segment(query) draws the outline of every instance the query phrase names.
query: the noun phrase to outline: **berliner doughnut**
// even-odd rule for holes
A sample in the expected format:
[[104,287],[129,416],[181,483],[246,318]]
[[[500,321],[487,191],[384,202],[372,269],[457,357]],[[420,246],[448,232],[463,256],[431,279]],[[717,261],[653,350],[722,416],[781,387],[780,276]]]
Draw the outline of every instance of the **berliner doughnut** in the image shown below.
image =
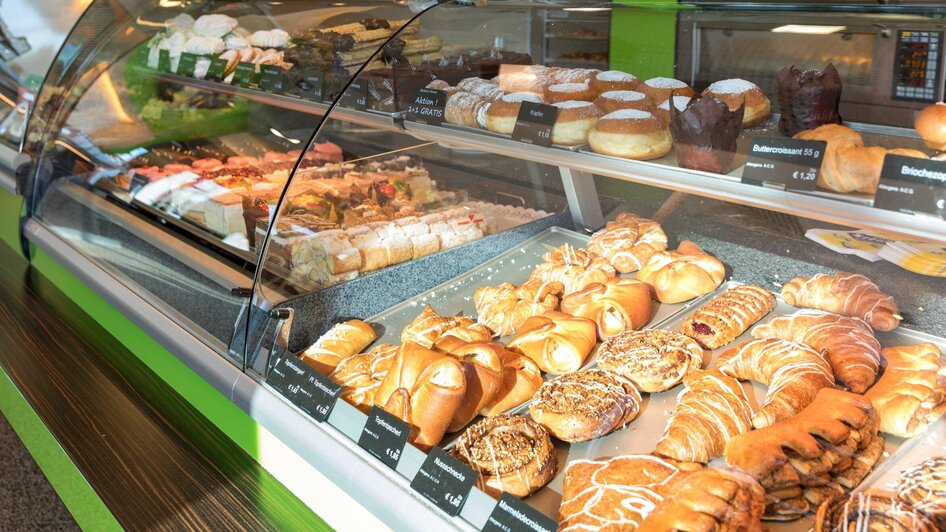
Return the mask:
[[671,93],[677,96],[693,96],[697,93],[684,82],[672,78],[660,77],[655,77],[647,80],[640,84],[636,90],[645,93],[650,99],[652,103],[656,105],[670,97]]
[[[656,116],[665,122],[669,124],[670,120],[670,97],[668,99],[659,104],[653,112],[655,116]],[[690,96],[672,96],[673,103],[677,111],[684,111],[692,99]]]
[[604,93],[610,91],[634,91],[641,82],[637,77],[631,74],[615,70],[597,72],[590,80],[590,86],[598,94]]
[[598,120],[601,115],[600,109],[591,102],[571,100],[552,104],[558,108],[557,116],[551,132],[551,140],[553,144],[572,146],[587,143],[588,133]]
[[550,84],[575,83],[583,83],[588,84],[590,80],[600,71],[595,69],[573,68],[558,68],[554,67],[549,69]]
[[502,65],[498,77],[498,83],[500,88],[507,93],[525,92],[544,93],[545,86],[549,84],[548,68],[541,65]]
[[538,94],[526,92],[515,93],[507,94],[498,100],[494,102],[487,108],[485,116],[485,128],[496,133],[511,134],[514,129],[517,118],[522,102],[526,101],[537,103],[545,103],[545,100]]
[[603,113],[609,113],[623,109],[635,109],[652,112],[653,110],[653,105],[645,94],[636,91],[626,90],[615,90],[601,93],[593,102],[601,109]]
[[445,106],[445,121],[449,123],[471,127],[479,127],[478,117],[482,108],[487,102],[483,97],[467,92],[458,92],[448,97]]
[[587,83],[561,83],[548,86],[545,92],[546,100],[551,103],[562,102],[573,100],[584,101],[590,101],[594,99],[595,93]]
[[946,150],[946,103],[940,102],[929,106],[919,113],[915,121],[915,129],[930,149],[939,150],[941,151]]
[[504,93],[502,89],[498,86],[493,84],[486,80],[475,77],[471,77],[460,81],[457,86],[461,90],[481,97],[488,101],[494,101],[502,97]]
[[588,135],[588,141],[593,152],[630,159],[647,160],[662,157],[668,153],[672,146],[672,138],[667,124],[649,112],[633,109],[624,109],[607,114],[599,120]]
[[751,127],[760,123],[770,116],[771,108],[771,103],[760,88],[754,84],[745,80],[735,78],[715,82],[706,89],[702,94],[712,96],[726,103],[733,112],[745,103],[743,122],[743,127]]

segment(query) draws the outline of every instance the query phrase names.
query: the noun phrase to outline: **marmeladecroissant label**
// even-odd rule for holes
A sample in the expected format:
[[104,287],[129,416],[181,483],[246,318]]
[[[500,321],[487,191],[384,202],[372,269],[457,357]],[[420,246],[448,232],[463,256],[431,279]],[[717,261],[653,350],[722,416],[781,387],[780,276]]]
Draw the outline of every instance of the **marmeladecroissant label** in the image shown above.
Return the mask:
[[486,532],[554,532],[557,528],[557,524],[551,519],[514,496],[504,492],[494,508],[482,530]]

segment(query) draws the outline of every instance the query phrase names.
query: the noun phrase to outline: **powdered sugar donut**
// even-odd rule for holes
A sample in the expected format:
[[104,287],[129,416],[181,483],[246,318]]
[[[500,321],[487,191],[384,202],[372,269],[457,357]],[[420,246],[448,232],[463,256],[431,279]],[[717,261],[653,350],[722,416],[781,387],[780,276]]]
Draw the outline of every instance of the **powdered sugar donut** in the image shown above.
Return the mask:
[[647,160],[662,157],[668,153],[672,146],[672,138],[667,124],[649,112],[633,109],[625,109],[610,113],[601,118],[588,134],[588,142],[593,151],[608,155],[640,160]]
[[684,82],[671,78],[661,77],[657,77],[646,80],[638,86],[637,90],[648,95],[652,102],[656,105],[670,97],[671,93],[677,96],[693,96],[697,93]]
[[761,123],[770,115],[771,109],[770,101],[759,87],[752,83],[742,79],[735,78],[715,82],[706,89],[702,94],[712,96],[726,103],[733,112],[745,103],[745,109],[743,121],[743,127],[750,127]]

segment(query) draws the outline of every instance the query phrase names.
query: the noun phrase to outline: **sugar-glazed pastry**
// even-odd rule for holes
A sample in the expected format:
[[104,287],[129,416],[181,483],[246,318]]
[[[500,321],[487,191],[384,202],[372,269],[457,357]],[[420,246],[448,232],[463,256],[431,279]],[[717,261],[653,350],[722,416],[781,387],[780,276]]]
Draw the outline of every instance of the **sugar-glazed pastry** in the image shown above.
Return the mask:
[[543,255],[543,262],[531,273],[530,280],[537,279],[548,282],[560,282],[564,287],[565,294],[577,291],[594,282],[601,282],[617,276],[616,271],[608,261],[595,253],[575,248],[568,244],[564,244],[558,248]]
[[527,497],[551,481],[557,470],[557,453],[546,430],[542,426],[523,416],[505,415],[481,420],[468,428],[457,440],[450,453],[478,473],[477,485],[493,497],[499,498],[503,491],[520,498]]
[[607,224],[605,228],[600,230],[593,234],[588,243],[588,250],[607,259],[618,272],[627,273],[636,271],[646,264],[655,252],[667,250],[667,237],[659,224],[631,213],[621,213],[616,220]]
[[758,339],[771,337],[805,344],[826,355],[836,379],[854,393],[864,393],[875,381],[879,370],[881,353],[881,347],[869,325],[859,318],[849,317],[813,309],[802,309],[790,315],[777,316],[767,323],[753,329],[752,336]]
[[598,369],[588,369],[568,374],[543,384],[536,393],[530,407],[530,414],[533,420],[542,425],[553,435],[560,440],[571,443],[591,440],[607,434],[630,423],[639,413],[641,405],[641,396],[631,381],[616,373]]
[[217,14],[210,14],[201,16],[196,19],[191,27],[191,31],[198,36],[221,38],[238,26],[237,20],[229,16]]
[[740,79],[728,79],[712,83],[702,94],[712,96],[726,103],[732,111],[736,111],[739,107],[744,105],[743,127],[751,127],[759,124],[767,119],[771,113],[771,103],[762,90],[753,83]]
[[776,300],[773,294],[763,288],[752,285],[742,285],[731,289],[702,306],[683,322],[680,331],[695,340],[706,349],[716,349],[730,343],[746,331],[748,327],[759,320],[775,308]]
[[728,375],[741,379],[759,382],[769,387],[765,402],[752,418],[753,426],[761,428],[794,416],[812,402],[821,388],[833,387],[834,379],[830,366],[820,353],[805,345],[771,338],[746,342],[723,353],[717,362],[717,368]]
[[435,352],[413,343],[407,342],[400,346],[391,367],[375,393],[375,404],[412,426],[410,441],[425,450],[439,443],[456,413],[460,409],[466,395],[467,387],[461,362],[450,355]]
[[645,331],[626,332],[610,338],[603,342],[598,351],[596,360],[598,367],[618,373],[631,380],[642,392],[658,392],[666,390],[681,382],[686,374],[701,367],[703,356],[703,351],[698,344],[691,339],[677,332],[650,329]]
[[480,127],[477,118],[481,110],[488,102],[483,97],[467,92],[461,92],[455,93],[448,97],[445,106],[444,115],[444,119],[449,123],[471,127]]
[[871,531],[898,532],[932,532],[938,529],[935,524],[920,511],[908,504],[881,493],[865,492],[857,492],[849,495],[838,495],[827,500],[818,508],[814,521],[814,532]]
[[574,100],[581,101],[590,101],[595,98],[596,92],[586,83],[576,83],[565,83],[553,84],[546,87],[545,96],[546,100],[551,103],[555,103]]
[[541,103],[545,103],[544,98],[539,94],[527,92],[519,92],[515,93],[506,94],[499,99],[490,104],[485,113],[485,128],[496,133],[509,134],[513,132],[521,106],[523,102]]
[[596,342],[596,324],[591,320],[555,311],[551,311],[527,319],[519,331],[507,344],[507,349],[526,356],[533,360],[543,372],[555,374],[563,374],[577,371],[584,363]]
[[663,251],[655,253],[638,273],[636,278],[654,286],[658,301],[666,303],[680,303],[711,292],[719,286],[725,277],[725,267],[720,260],[706,253],[697,245],[689,241],[682,241],[675,251]]
[[428,348],[432,347],[436,341],[448,331],[458,327],[470,327],[473,323],[472,319],[460,316],[441,316],[428,304],[419,315],[401,331],[401,342],[412,342]]
[[518,287],[508,282],[495,287],[485,286],[477,288],[474,294],[474,303],[477,310],[478,321],[500,336],[507,336],[519,330],[528,318],[549,311],[556,310],[559,305],[559,297],[564,289],[563,283],[555,281],[548,282],[540,279],[532,279]]
[[370,325],[360,320],[351,320],[335,325],[308,348],[299,355],[302,360],[324,375],[329,375],[339,363],[343,359],[361,352],[367,346],[376,339],[376,334]]
[[344,400],[355,406],[367,414],[374,403],[374,395],[391,366],[397,352],[398,346],[383,344],[372,348],[369,352],[353,355],[341,360],[329,377],[343,388],[340,397]]
[[680,393],[663,433],[655,448],[655,454],[684,462],[706,463],[724,452],[726,443],[736,436],[751,430],[752,409],[742,385],[736,380],[716,370],[698,371],[690,372],[683,380],[685,388]]
[[498,390],[491,401],[482,408],[480,414],[487,417],[495,416],[519,406],[532,398],[544,381],[539,367],[529,357],[503,349],[502,355],[502,381]]
[[558,101],[552,105],[558,108],[556,119],[551,132],[551,142],[558,145],[569,146],[574,146],[585,144],[588,139],[589,132],[597,122],[602,113],[600,109],[591,102],[579,100]]
[[600,108],[605,114],[624,109],[635,109],[650,112],[654,112],[654,106],[644,93],[631,90],[617,90],[600,93],[593,103]]
[[782,287],[781,295],[786,302],[791,305],[814,308],[843,315],[861,318],[877,330],[888,331],[896,328],[902,318],[896,304],[891,296],[881,291],[878,286],[864,275],[841,272],[836,274],[818,274],[810,278],[796,277]]
[[469,343],[452,350],[449,354],[461,362],[466,382],[466,394],[461,405],[457,410],[447,428],[448,433],[460,430],[476,417],[480,410],[490,403],[495,396],[500,391],[503,379],[503,354],[505,350],[501,345],[490,342]]
[[562,500],[559,510],[559,531],[566,532],[600,530],[612,532],[637,530],[644,518],[664,499],[662,494],[670,480],[681,471],[677,466],[663,459],[649,455],[626,455],[612,458],[593,460],[580,459],[571,461],[565,469],[563,477]]
[[652,288],[646,283],[630,278],[612,278],[600,283],[593,283],[578,291],[573,292],[564,298],[561,303],[562,312],[595,321],[599,340],[603,340],[629,330],[637,330],[649,322],[653,311]]
[[865,394],[877,410],[880,417],[880,431],[902,437],[911,437],[920,432],[946,412],[946,368],[943,364],[942,356],[937,346],[931,342],[916,345],[889,347],[882,351],[884,371],[880,378]]
[[938,456],[929,458],[904,471],[896,488],[897,498],[919,510],[936,522],[941,529],[946,528],[946,457]]
[[756,480],[742,471],[730,468],[709,468],[690,472],[682,472],[672,478],[666,488],[664,497],[641,523],[639,529],[643,531],[667,531],[694,530],[744,532],[762,532],[761,520],[765,506],[765,492]]

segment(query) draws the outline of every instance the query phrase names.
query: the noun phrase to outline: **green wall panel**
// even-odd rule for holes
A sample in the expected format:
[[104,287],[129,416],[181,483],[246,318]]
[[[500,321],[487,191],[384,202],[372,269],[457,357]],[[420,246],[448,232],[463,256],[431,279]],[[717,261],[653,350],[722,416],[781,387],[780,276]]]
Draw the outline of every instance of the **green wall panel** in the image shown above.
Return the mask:
[[20,253],[19,226],[19,221],[23,204],[22,198],[14,195],[3,189],[0,189],[0,239],[10,247]]
[[642,79],[657,77],[674,77],[676,26],[677,14],[679,8],[674,0],[642,2],[626,0],[622,4],[637,6],[637,9],[616,9],[612,11],[610,46],[610,64],[613,69],[629,72]]

